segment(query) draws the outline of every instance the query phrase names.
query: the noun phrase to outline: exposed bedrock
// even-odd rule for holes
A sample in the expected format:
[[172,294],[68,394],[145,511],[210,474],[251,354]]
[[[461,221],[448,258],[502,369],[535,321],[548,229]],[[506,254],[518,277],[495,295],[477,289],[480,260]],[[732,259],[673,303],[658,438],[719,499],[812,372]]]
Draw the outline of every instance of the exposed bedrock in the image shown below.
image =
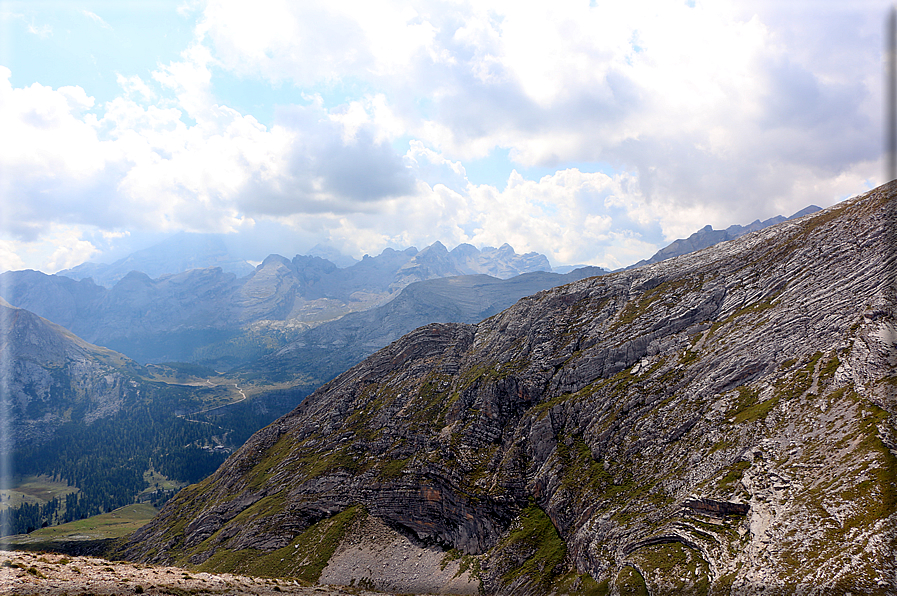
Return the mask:
[[125,556],[148,561],[201,561],[212,571],[251,549],[272,553],[356,506],[416,540],[474,558],[486,593],[538,594],[606,587],[616,592],[642,580],[651,594],[698,593],[886,593],[895,591],[897,521],[894,376],[897,355],[893,303],[895,257],[889,240],[895,184],[819,212],[752,233],[698,252],[632,270],[584,280],[533,295],[476,325],[434,324],[415,330],[324,386],[291,413],[255,435],[210,478],[183,491],[121,550]]

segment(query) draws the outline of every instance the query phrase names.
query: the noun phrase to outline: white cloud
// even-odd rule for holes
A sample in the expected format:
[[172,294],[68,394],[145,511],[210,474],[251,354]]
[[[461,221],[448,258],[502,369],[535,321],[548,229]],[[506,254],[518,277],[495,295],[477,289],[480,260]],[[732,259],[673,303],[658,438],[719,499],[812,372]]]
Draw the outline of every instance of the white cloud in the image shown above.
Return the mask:
[[[281,123],[268,129],[252,117],[215,103],[208,89],[208,55],[197,45],[185,52],[185,61],[164,66],[154,75],[159,84],[175,93],[175,99],[160,98],[156,104],[140,105],[154,95],[139,77],[118,77],[125,94],[93,111],[95,101],[80,87],[51,88],[37,84],[21,89],[10,85],[10,70],[0,66],[0,129],[4,138],[16,140],[0,146],[4,234],[30,246],[39,241],[54,243],[59,239],[47,232],[53,224],[96,226],[108,230],[123,230],[131,226],[149,230],[236,231],[255,218],[276,218],[299,214],[342,214],[375,210],[379,201],[411,191],[414,186],[400,155],[374,136],[363,109],[341,114],[325,110],[318,104],[287,108]],[[50,251],[31,250],[32,258],[41,258],[40,268],[70,267],[71,260],[96,254],[93,243],[66,238],[62,249]],[[366,104],[376,112],[377,98]],[[184,122],[186,112],[196,123]],[[141,104],[130,98],[140,94]]]
[[51,273],[77,265],[88,260],[100,251],[94,245],[83,237],[90,234],[90,227],[51,223],[44,228],[41,240],[19,239],[0,239],[0,272],[38,266],[42,270]]
[[[238,74],[306,86],[361,79],[380,89],[381,104],[391,116],[388,135],[379,130],[381,120],[351,103],[345,115],[370,124],[385,138],[413,137],[442,152],[448,159],[464,161],[484,157],[496,148],[509,148],[512,159],[524,166],[551,166],[568,162],[602,161],[636,173],[652,207],[674,212],[701,201],[712,212],[741,218],[750,211],[769,217],[782,204],[799,208],[795,188],[807,185],[792,178],[796,174],[813,180],[823,197],[834,198],[845,174],[854,181],[876,176],[880,111],[876,106],[878,66],[869,60],[879,52],[878,33],[869,33],[868,6],[853,10],[841,6],[831,19],[825,10],[778,8],[766,3],[698,2],[693,6],[664,0],[589,5],[572,1],[540,5],[497,1],[444,5],[433,3],[341,3],[337,9],[310,3],[269,3],[251,14],[237,2],[211,2],[206,8],[201,29],[221,66]],[[857,50],[849,32],[831,33],[856,19],[867,49]],[[750,208],[728,209],[731,199],[749,202]],[[727,223],[722,215],[711,223]],[[417,109],[422,99],[430,108]],[[689,220],[692,227],[708,223]]]
[[119,73],[116,73],[116,81],[125,93],[125,97],[129,99],[139,96],[146,102],[157,99],[157,94],[137,75],[126,77]]
[[334,80],[349,76],[390,76],[403,72],[420,52],[428,53],[437,30],[430,22],[405,2],[380,2],[300,3],[277,0],[251,5],[235,0],[210,0],[206,6],[198,30],[200,36],[209,41],[217,56],[227,67],[244,76],[260,76],[275,82],[288,80],[305,84]]
[[[70,250],[42,252],[43,264],[67,262],[101,246],[90,234],[119,233],[132,225],[154,230],[230,231],[281,225],[316,242],[324,239],[359,256],[390,246],[469,242],[479,245],[510,243],[519,251],[539,250],[558,263],[580,262],[617,266],[648,256],[661,245],[710,223],[717,227],[794,212],[812,202],[823,206],[865,189],[880,173],[880,20],[885,5],[844,3],[816,10],[809,4],[728,1],[596,3],[562,0],[546,6],[503,1],[314,3],[274,0],[253,6],[232,0],[184,3],[179,12],[198,16],[195,37],[178,60],[159,66],[147,80],[127,71],[116,75],[122,96],[98,106],[83,87],[11,86],[9,70],[0,66],[0,134],[16,142],[0,144],[5,234],[24,243],[50,238],[48,225],[71,225]],[[216,77],[238,78],[241,85],[295,90],[293,103],[282,103],[268,127],[216,97]],[[520,170],[555,168],[558,172],[534,181],[513,172],[501,188],[470,183],[471,162],[507,151]],[[103,26],[101,17],[84,10],[84,15]],[[51,35],[32,22],[32,34]],[[609,173],[588,172],[590,162]]]
[[105,20],[98,15],[90,11],[86,10],[81,10],[81,13],[100,26],[100,27],[111,30],[113,28]]
[[[641,200],[630,176],[623,174],[612,177],[601,173],[587,173],[574,169],[567,169],[537,181],[525,180],[513,171],[506,189],[500,192],[490,186],[478,186],[471,189],[471,204],[478,217],[478,226],[468,241],[478,245],[498,245],[507,241],[519,251],[536,251],[547,255],[553,263],[584,263],[616,267],[610,255],[617,237],[624,233],[638,237],[651,233],[656,221],[635,222],[626,210],[609,208],[618,196],[622,202],[638,204]],[[643,243],[650,256],[659,247],[648,240]]]
[[87,261],[100,251],[94,245],[87,241],[79,239],[74,233],[65,238],[54,238],[53,240],[57,247],[47,262],[47,267],[54,272],[73,267]]
[[5,224],[19,235],[33,234],[48,217],[67,217],[72,205],[66,205],[67,197],[93,184],[105,165],[103,150],[96,136],[96,117],[91,113],[82,113],[94,103],[79,87],[64,87],[56,90],[36,84],[22,89],[13,89],[9,82],[10,70],[0,66],[0,130],[6,142],[0,144],[0,167],[3,171]]
[[165,88],[172,90],[177,98],[177,105],[181,108],[192,118],[198,121],[209,122],[235,115],[234,110],[228,110],[217,105],[211,91],[211,74],[210,65],[213,61],[209,50],[200,43],[194,43],[182,53],[183,60],[163,65],[153,73],[153,78]]
[[[615,268],[653,254],[658,248],[659,229],[656,217],[638,223],[629,214],[642,206],[636,185],[630,175],[610,176],[567,169],[537,181],[526,180],[514,171],[503,191],[490,186],[467,183],[462,189],[455,179],[455,189],[440,183],[431,186],[419,180],[413,195],[385,202],[379,210],[345,217],[319,222],[328,235],[323,239],[357,257],[389,247],[424,246],[438,240],[450,246],[466,242],[481,247],[509,243],[519,252],[537,251],[547,255],[554,264],[587,263]],[[460,164],[440,159],[439,155],[415,143],[409,153],[415,170],[421,166],[439,165],[457,176],[464,176]],[[294,225],[310,232],[313,227],[307,215]]]
[[26,262],[18,255],[18,248],[14,242],[8,240],[0,239],[0,272],[11,270],[20,270],[26,268]]
[[48,24],[44,23],[45,24],[35,25],[33,18],[27,26],[27,31],[32,34],[43,39],[50,37],[53,33],[52,27]]

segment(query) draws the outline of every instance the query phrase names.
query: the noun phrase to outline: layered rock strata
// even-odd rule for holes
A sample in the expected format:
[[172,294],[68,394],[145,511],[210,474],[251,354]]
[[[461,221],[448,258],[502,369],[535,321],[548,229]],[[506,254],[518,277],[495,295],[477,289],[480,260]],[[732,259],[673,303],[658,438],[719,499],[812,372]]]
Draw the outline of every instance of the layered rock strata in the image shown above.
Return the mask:
[[318,390],[294,411],[256,434],[209,479],[185,490],[122,548],[123,555],[143,561],[184,564],[224,571],[236,561],[299,547],[313,529],[355,506],[421,543],[437,545],[467,557],[486,593],[613,592],[646,589],[652,594],[799,594],[894,593],[897,589],[897,460],[894,291],[893,211],[894,183],[824,210],[682,257],[541,292],[476,325],[426,325],[390,345]]

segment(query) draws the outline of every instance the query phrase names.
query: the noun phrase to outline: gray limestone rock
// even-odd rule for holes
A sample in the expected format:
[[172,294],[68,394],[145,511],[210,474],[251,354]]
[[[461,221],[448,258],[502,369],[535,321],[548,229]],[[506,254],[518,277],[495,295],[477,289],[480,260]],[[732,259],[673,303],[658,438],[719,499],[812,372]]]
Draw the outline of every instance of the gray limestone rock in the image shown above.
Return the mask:
[[229,556],[284,547],[300,532],[354,506],[423,543],[456,549],[475,562],[485,593],[532,594],[610,589],[615,595],[644,584],[649,593],[778,594],[881,594],[897,592],[897,517],[894,372],[897,353],[894,312],[894,183],[816,213],[758,230],[712,248],[623,272],[585,279],[532,295],[475,325],[430,323],[399,339],[319,389],[291,413],[256,434],[210,478],[185,490],[122,547],[120,555],[151,562],[205,561],[203,569],[222,570]]

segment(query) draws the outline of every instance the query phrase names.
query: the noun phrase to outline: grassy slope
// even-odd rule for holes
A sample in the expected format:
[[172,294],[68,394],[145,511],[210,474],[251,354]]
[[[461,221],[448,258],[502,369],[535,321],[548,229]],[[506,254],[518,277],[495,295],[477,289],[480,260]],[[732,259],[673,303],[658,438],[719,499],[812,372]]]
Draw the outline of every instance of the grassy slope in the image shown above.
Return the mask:
[[29,534],[10,537],[8,542],[13,546],[33,544],[41,542],[58,541],[96,540],[120,538],[131,533],[148,522],[158,511],[149,504],[141,503],[126,506],[107,513],[59,525],[42,528]]

